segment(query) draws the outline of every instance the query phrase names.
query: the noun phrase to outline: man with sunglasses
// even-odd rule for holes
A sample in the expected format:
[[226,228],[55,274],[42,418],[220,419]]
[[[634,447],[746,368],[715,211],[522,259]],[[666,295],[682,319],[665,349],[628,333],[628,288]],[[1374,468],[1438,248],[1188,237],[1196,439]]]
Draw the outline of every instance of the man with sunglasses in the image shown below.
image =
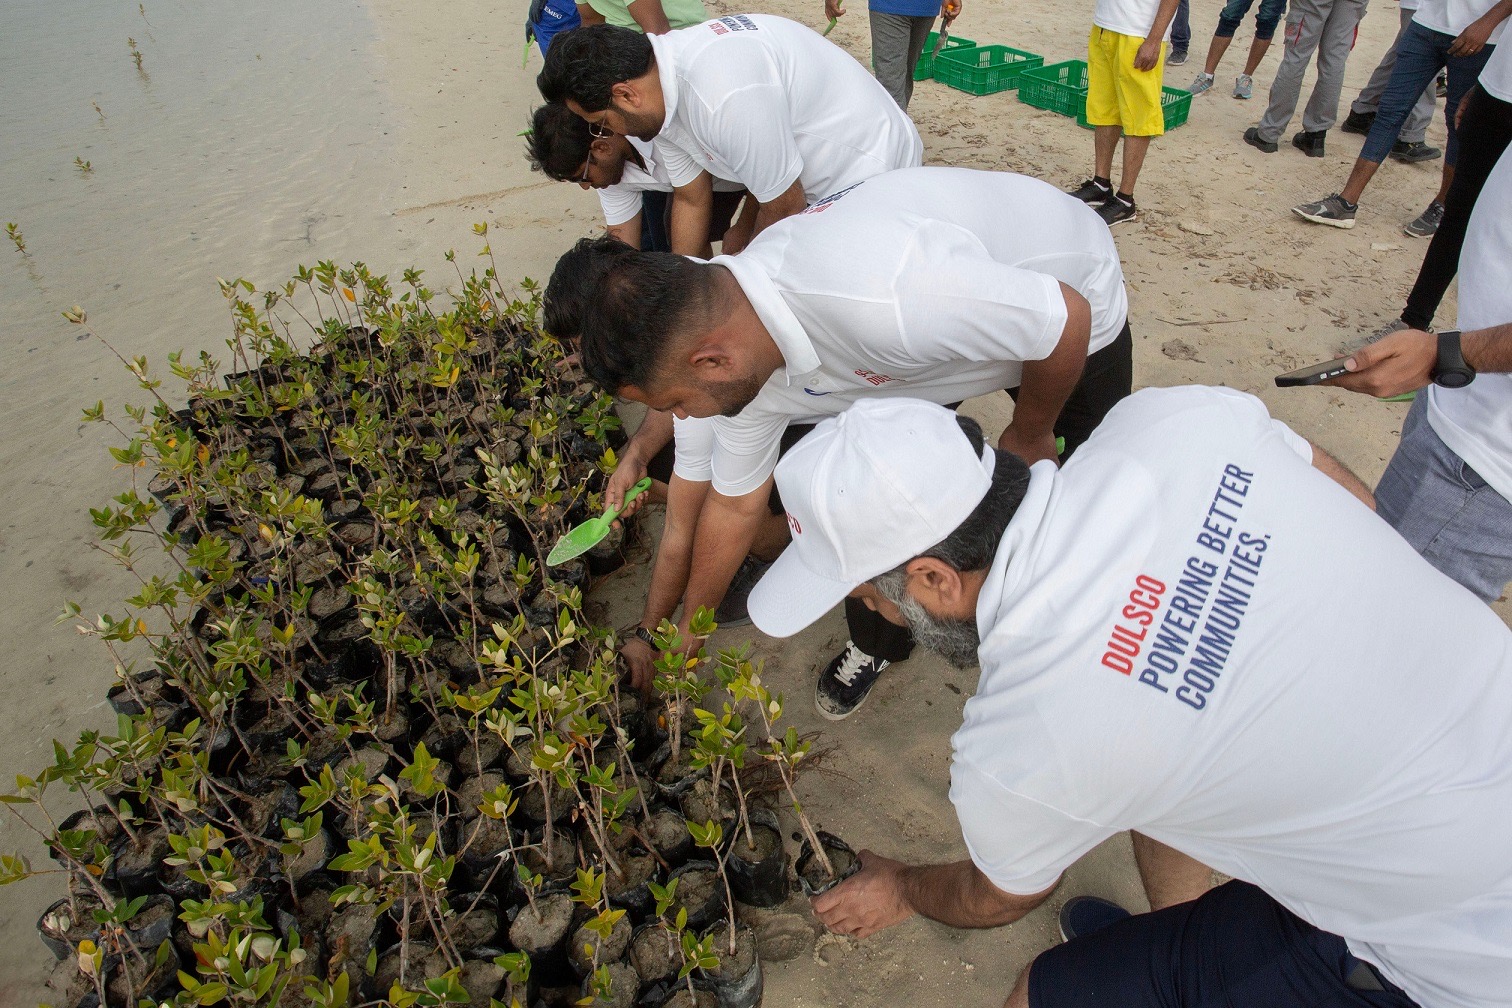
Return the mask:
[[[649,251],[670,251],[665,228],[665,210],[646,198],[649,194],[666,194],[672,191],[667,171],[652,144],[613,133],[603,125],[588,123],[561,104],[547,103],[534,112],[526,151],[533,168],[555,179],[572,183],[597,192],[609,235],[633,247]],[[697,253],[705,258],[712,254],[712,243],[734,240],[731,229],[747,228],[754,217],[754,204],[749,200],[738,224],[735,218],[746,192],[739,183],[717,177],[712,180],[712,210],[705,244]]]
[[[883,172],[921,164],[923,149],[916,127],[878,82],[853,58],[803,25],[770,15],[738,14],[652,38],[609,25],[589,26],[558,37],[538,81],[543,97],[617,133],[656,142],[672,185],[671,250],[695,255],[703,245],[712,205],[713,177],[718,176],[741,182],[758,203],[752,235],[820,200]],[[727,255],[740,250],[727,244]]]

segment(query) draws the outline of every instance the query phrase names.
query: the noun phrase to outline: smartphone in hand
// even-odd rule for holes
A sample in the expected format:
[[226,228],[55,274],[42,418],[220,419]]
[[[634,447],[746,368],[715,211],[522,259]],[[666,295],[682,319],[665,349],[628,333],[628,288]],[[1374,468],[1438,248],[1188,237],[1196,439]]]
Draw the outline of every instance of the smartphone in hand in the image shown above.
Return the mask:
[[1314,385],[1326,380],[1347,373],[1346,357],[1315,364],[1276,376],[1274,380],[1277,387],[1293,387]]

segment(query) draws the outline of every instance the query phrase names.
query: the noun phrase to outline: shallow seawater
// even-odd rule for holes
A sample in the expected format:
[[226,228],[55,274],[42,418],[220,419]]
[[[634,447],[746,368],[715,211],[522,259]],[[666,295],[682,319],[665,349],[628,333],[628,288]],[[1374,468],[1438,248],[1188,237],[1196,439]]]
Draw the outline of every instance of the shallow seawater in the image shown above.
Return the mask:
[[[60,419],[51,409],[84,397],[68,380],[99,362],[106,352],[61,318],[62,309],[82,304],[103,336],[159,362],[171,348],[219,348],[230,328],[215,278],[245,276],[262,286],[284,280],[299,263],[358,255],[388,214],[396,184],[383,71],[374,54],[372,21],[357,0],[278,0],[138,3],[121,0],[0,0],[0,222],[15,222],[25,236],[29,255],[21,256],[7,239],[0,248],[0,421],[6,428],[3,457],[25,448],[25,427]],[[143,55],[138,69],[127,40]]]

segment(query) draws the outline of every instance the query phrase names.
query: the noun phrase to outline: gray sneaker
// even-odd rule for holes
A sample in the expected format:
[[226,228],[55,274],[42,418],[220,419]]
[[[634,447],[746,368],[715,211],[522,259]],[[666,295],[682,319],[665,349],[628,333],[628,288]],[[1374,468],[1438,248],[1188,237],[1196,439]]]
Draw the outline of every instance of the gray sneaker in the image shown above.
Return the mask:
[[1173,48],[1166,60],[1166,65],[1171,66],[1177,66],[1185,64],[1188,60],[1188,50],[1184,48],[1179,49]]
[[1204,72],[1200,72],[1188,89],[1189,93],[1195,96],[1203,93],[1209,90],[1213,85],[1215,80],[1214,75]]
[[1251,99],[1253,94],[1253,80],[1251,75],[1246,74],[1242,74],[1237,77],[1233,92],[1233,97],[1237,99]]
[[1337,194],[1332,194],[1321,200],[1292,207],[1293,212],[1302,218],[1314,223],[1324,224],[1345,229],[1352,229],[1355,225],[1357,206],[1349,203]]
[[717,609],[715,619],[719,627],[737,627],[749,625],[752,621],[747,612],[748,596],[771,564],[748,555],[736,573],[723,600]]
[[1431,202],[1425,211],[1414,220],[1403,227],[1404,233],[1409,236],[1418,237],[1430,237],[1435,234],[1443,219],[1445,211],[1444,205],[1435,200]]

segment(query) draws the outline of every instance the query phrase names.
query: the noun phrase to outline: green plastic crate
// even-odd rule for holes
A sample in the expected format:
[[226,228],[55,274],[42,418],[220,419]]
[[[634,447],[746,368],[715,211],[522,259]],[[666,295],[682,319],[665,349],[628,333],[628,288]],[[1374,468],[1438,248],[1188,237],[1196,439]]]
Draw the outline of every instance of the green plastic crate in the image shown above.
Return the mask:
[[[913,79],[917,81],[932,78],[934,71],[934,60],[932,54],[938,35],[938,31],[931,31],[928,35],[921,55],[913,71]],[[949,36],[941,50],[941,54],[960,49],[975,48],[978,44],[973,40],[961,37]]]
[[976,48],[942,51],[935,62],[934,72],[935,79],[957,89],[976,95],[986,95],[1016,88],[1023,72],[1043,65],[1043,56],[1001,45],[983,45]]
[[1023,71],[1018,80],[1018,99],[1025,104],[1075,118],[1084,118],[1088,85],[1087,64],[1081,60],[1072,60]]
[[[1079,59],[1025,71],[1021,74],[1018,88],[1019,100],[1032,106],[1056,112],[1074,118],[1080,127],[1092,129],[1086,118],[1086,102],[1088,86],[1087,64]],[[1162,91],[1162,106],[1165,129],[1169,131],[1185,123],[1189,117],[1192,95],[1187,91],[1164,87]]]

